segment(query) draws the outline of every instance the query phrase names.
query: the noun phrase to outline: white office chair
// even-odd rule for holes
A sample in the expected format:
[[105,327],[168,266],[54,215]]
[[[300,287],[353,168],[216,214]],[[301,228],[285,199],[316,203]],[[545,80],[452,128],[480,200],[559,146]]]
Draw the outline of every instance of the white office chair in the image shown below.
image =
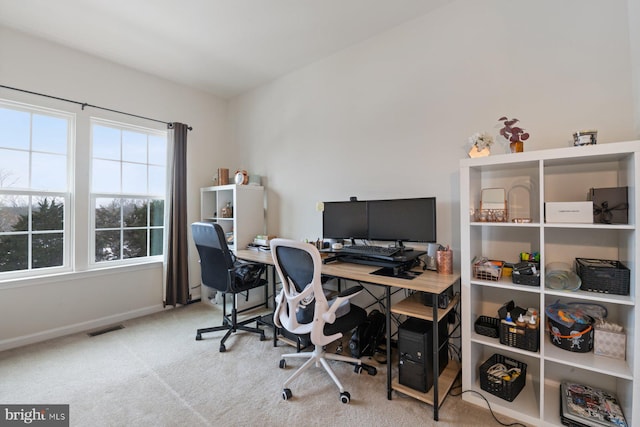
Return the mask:
[[[279,368],[286,368],[286,359],[297,358],[305,358],[309,359],[283,384],[283,399],[287,400],[293,397],[288,385],[303,372],[314,365],[323,367],[338,387],[340,391],[340,400],[344,403],[350,403],[350,394],[345,390],[326,360],[335,360],[355,364],[355,373],[360,373],[363,366],[359,359],[326,352],[324,346],[342,337],[344,333],[354,329],[366,320],[366,311],[360,307],[350,304],[348,312],[337,318],[336,310],[344,311],[347,301],[362,291],[362,286],[356,286],[343,291],[331,304],[327,301],[321,280],[321,258],[318,249],[311,244],[284,239],[273,239],[270,244],[275,266],[282,284],[282,290],[278,296],[276,309],[274,313],[274,322],[277,328],[284,328],[297,335],[309,334],[315,349],[311,352],[301,352],[282,355]],[[368,370],[371,375],[375,375],[375,371]]]

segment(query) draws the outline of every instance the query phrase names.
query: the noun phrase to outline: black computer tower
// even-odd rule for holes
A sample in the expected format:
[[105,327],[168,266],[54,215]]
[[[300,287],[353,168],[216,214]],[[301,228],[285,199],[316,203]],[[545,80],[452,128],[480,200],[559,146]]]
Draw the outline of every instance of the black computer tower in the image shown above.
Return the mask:
[[[422,392],[426,392],[433,386],[433,345],[432,322],[416,318],[410,318],[399,326],[398,331],[399,371],[399,383]],[[447,318],[445,317],[438,323],[439,355],[439,375],[448,364],[448,327]]]

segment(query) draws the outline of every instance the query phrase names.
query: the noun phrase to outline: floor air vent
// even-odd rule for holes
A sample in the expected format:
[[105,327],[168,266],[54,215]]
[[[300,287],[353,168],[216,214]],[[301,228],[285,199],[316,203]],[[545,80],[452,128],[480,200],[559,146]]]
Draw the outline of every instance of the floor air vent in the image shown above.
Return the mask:
[[119,330],[124,328],[124,326],[122,325],[114,325],[116,326],[111,326],[103,329],[91,332],[87,334],[92,337],[100,335],[114,331]]

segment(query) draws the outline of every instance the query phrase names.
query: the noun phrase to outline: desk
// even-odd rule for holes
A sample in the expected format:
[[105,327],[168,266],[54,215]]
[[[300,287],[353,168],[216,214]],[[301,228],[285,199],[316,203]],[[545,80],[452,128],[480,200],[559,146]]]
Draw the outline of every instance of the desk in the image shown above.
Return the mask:
[[[327,276],[375,285],[384,287],[385,291],[387,354],[387,398],[391,401],[393,389],[430,404],[434,407],[434,420],[438,420],[438,410],[444,399],[439,399],[439,389],[441,385],[445,396],[451,388],[455,379],[460,371],[460,364],[452,359],[439,377],[434,377],[433,387],[425,394],[402,385],[396,381],[392,383],[391,350],[391,312],[433,321],[433,373],[439,372],[438,365],[438,320],[442,319],[458,302],[457,296],[446,309],[438,309],[438,296],[460,280],[460,274],[444,275],[431,271],[424,271],[418,276],[411,280],[371,274],[380,267],[336,261],[322,265],[322,274]],[[432,297],[432,309],[410,297],[391,307],[391,288],[398,288],[429,293]],[[273,266],[274,262],[270,252],[247,250],[238,250],[235,255],[241,259]],[[275,293],[275,268],[272,268],[272,277]]]

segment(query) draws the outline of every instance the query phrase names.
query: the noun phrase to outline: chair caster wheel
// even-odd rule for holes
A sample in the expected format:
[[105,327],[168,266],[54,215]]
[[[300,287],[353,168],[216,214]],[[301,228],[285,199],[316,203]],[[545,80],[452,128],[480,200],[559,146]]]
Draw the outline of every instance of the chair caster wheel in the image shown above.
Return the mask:
[[226,352],[226,348],[224,344],[221,344],[219,348],[219,352]]
[[281,359],[279,363],[279,367],[282,369],[286,368],[286,361],[285,359]]
[[345,391],[345,392],[340,393],[340,399],[342,403],[347,404],[350,402],[350,393]]
[[371,366],[367,368],[367,371],[370,376],[375,376],[377,373],[377,369],[374,367]]
[[199,341],[203,339],[202,338],[201,334],[197,334],[195,339],[197,340],[195,341]]
[[283,400],[287,400],[291,398],[292,397],[292,393],[290,389],[286,388],[284,388],[282,394]]
[[355,365],[354,370],[355,373],[360,374],[362,371],[363,367],[360,365]]

